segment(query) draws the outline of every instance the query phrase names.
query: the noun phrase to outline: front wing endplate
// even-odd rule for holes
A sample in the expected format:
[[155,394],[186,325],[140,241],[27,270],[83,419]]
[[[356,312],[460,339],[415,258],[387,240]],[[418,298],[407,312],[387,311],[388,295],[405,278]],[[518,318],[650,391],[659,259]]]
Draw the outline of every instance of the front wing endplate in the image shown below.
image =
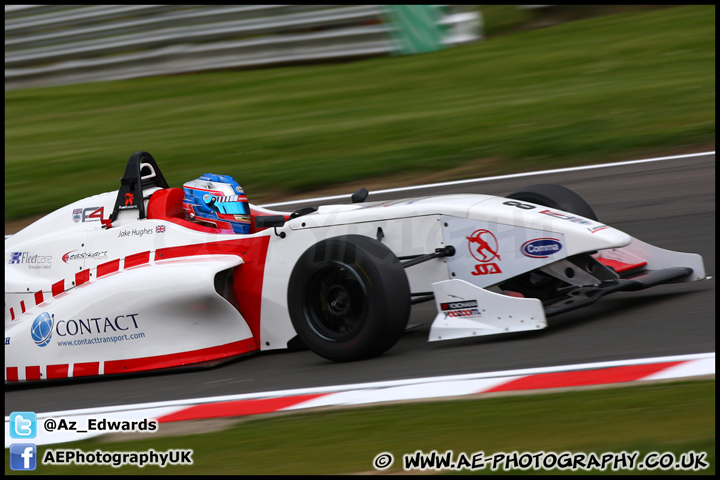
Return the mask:
[[463,280],[454,279],[434,283],[433,288],[438,313],[430,328],[429,341],[436,341],[477,336],[541,329],[547,327],[543,306],[540,300],[529,298],[519,298],[495,293],[475,286]]

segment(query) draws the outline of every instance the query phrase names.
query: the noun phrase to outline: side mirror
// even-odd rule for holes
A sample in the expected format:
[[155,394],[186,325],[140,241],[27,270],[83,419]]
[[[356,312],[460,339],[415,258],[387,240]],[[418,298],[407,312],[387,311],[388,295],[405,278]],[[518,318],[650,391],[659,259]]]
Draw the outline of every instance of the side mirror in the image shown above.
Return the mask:
[[351,197],[352,203],[360,203],[364,202],[367,197],[369,193],[367,189],[363,187],[362,187],[354,193]]
[[285,217],[281,215],[273,215],[269,216],[255,216],[254,220],[256,228],[260,228],[279,227],[283,226],[285,222]]

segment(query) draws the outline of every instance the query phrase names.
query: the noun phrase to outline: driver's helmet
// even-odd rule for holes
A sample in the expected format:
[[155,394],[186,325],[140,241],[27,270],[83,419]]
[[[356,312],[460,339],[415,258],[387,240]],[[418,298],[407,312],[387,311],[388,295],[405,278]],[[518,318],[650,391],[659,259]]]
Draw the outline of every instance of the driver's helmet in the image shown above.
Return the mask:
[[183,206],[187,220],[211,225],[223,231],[246,234],[250,229],[250,211],[247,198],[241,186],[231,176],[214,174],[205,174],[197,179],[183,184],[184,195]]

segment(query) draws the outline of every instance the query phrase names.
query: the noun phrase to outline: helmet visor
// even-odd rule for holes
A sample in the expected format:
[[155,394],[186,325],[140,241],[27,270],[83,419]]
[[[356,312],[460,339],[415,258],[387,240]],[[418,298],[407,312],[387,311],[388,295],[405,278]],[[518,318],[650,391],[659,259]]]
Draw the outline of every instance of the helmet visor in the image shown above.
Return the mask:
[[219,213],[238,215],[248,215],[249,213],[246,205],[247,199],[243,196],[233,196],[229,197],[225,196],[226,197],[217,197],[214,206],[217,207]]

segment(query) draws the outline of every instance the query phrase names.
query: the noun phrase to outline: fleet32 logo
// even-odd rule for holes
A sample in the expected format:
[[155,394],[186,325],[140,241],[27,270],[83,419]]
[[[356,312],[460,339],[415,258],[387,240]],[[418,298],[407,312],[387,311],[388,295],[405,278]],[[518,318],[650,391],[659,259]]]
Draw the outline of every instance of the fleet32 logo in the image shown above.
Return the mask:
[[475,266],[475,271],[471,272],[473,276],[503,273],[497,263],[492,260],[502,261],[498,251],[499,245],[495,236],[489,231],[485,229],[480,229],[475,231],[468,237],[468,246],[471,256],[480,263]]

